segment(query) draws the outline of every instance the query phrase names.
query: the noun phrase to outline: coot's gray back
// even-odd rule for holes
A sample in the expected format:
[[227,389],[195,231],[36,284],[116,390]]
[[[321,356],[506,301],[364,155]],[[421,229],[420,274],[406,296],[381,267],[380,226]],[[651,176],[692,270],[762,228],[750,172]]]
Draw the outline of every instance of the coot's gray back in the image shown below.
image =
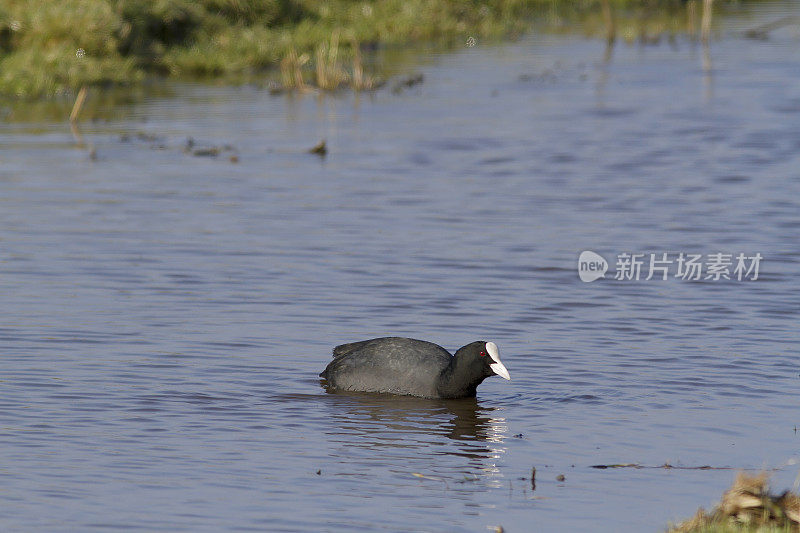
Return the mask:
[[441,347],[433,343],[419,340],[399,337],[386,337],[336,346],[333,351],[334,359],[320,375],[328,380],[333,387],[337,389],[412,395],[426,397],[438,397],[437,386],[440,373],[451,363],[452,355]]

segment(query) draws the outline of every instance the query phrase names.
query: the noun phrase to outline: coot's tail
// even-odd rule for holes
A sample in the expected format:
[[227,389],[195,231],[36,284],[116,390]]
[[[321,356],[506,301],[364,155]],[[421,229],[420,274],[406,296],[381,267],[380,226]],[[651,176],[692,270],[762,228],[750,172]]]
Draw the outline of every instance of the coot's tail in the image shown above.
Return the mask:
[[326,369],[322,371],[319,375],[319,377],[321,377],[325,379],[327,379],[327,367]]

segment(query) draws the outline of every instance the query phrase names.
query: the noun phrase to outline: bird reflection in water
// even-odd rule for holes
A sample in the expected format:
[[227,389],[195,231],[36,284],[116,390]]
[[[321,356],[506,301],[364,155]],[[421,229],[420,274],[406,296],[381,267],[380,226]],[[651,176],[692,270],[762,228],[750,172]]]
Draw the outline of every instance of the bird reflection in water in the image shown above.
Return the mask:
[[343,445],[350,450],[347,455],[370,449],[370,458],[375,459],[374,453],[382,453],[383,458],[418,460],[427,450],[430,454],[463,457],[467,459],[467,471],[490,479],[500,474],[495,462],[507,451],[502,444],[507,437],[508,429],[505,418],[498,416],[502,409],[484,405],[475,398],[445,400],[367,393],[344,393],[328,392],[333,398],[331,414],[334,421],[330,439]]

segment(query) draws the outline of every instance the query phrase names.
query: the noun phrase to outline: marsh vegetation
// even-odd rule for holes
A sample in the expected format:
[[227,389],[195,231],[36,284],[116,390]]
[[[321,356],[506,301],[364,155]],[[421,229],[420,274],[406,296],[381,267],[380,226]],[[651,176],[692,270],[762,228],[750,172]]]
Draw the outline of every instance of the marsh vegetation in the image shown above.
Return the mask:
[[[604,0],[576,2],[540,0],[494,0],[480,3],[451,0],[383,0],[367,1],[333,0],[322,2],[305,0],[164,0],[156,2],[141,0],[9,0],[0,5],[0,94],[29,98],[77,93],[83,85],[135,84],[151,76],[252,79],[274,71],[284,88],[303,90],[312,87],[328,90],[344,87],[370,89],[380,85],[380,73],[368,73],[361,56],[365,51],[417,43],[432,43],[445,48],[483,40],[515,38],[536,24],[557,32],[578,32],[628,41],[652,41],[682,33],[698,33],[704,8],[709,18],[712,2],[697,0],[680,1]],[[736,3],[718,2],[713,4],[719,10]]]

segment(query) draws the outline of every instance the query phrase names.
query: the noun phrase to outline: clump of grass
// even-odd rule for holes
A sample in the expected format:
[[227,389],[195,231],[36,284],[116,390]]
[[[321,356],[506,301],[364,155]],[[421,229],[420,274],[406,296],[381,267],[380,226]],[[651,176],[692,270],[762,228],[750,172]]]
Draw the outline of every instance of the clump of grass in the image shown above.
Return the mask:
[[[339,30],[333,32],[329,41],[324,41],[317,46],[314,56],[313,81],[313,87],[320,90],[333,91],[345,86],[357,91],[374,89],[380,84],[378,78],[365,74],[359,44],[354,38],[350,40],[350,54],[352,58],[352,67],[349,73],[340,62]],[[292,47],[281,61],[281,76],[284,89],[304,92],[310,90],[310,85],[306,83],[303,73],[304,67],[311,63],[309,54],[298,55]]]
[[296,89],[302,91],[307,91],[301,68],[308,62],[309,58],[308,54],[303,54],[299,56],[294,48],[291,48],[280,64],[282,79],[284,88],[289,89]]
[[330,39],[330,43],[324,42],[317,46],[315,55],[316,65],[316,86],[322,89],[332,90],[337,88],[348,79],[348,74],[340,67],[338,54],[339,48],[339,31],[334,31]]
[[718,533],[741,532],[800,532],[800,495],[787,491],[779,495],[771,494],[768,487],[768,475],[764,473],[757,475],[739,473],[732,487],[725,492],[719,505],[710,512],[700,508],[694,517],[669,529],[669,533]]
[[364,72],[360,48],[359,44],[353,39],[352,46],[354,55],[353,60],[353,72],[351,84],[352,88],[357,91],[374,89],[380,86],[383,82],[378,78],[370,75],[366,75]]

